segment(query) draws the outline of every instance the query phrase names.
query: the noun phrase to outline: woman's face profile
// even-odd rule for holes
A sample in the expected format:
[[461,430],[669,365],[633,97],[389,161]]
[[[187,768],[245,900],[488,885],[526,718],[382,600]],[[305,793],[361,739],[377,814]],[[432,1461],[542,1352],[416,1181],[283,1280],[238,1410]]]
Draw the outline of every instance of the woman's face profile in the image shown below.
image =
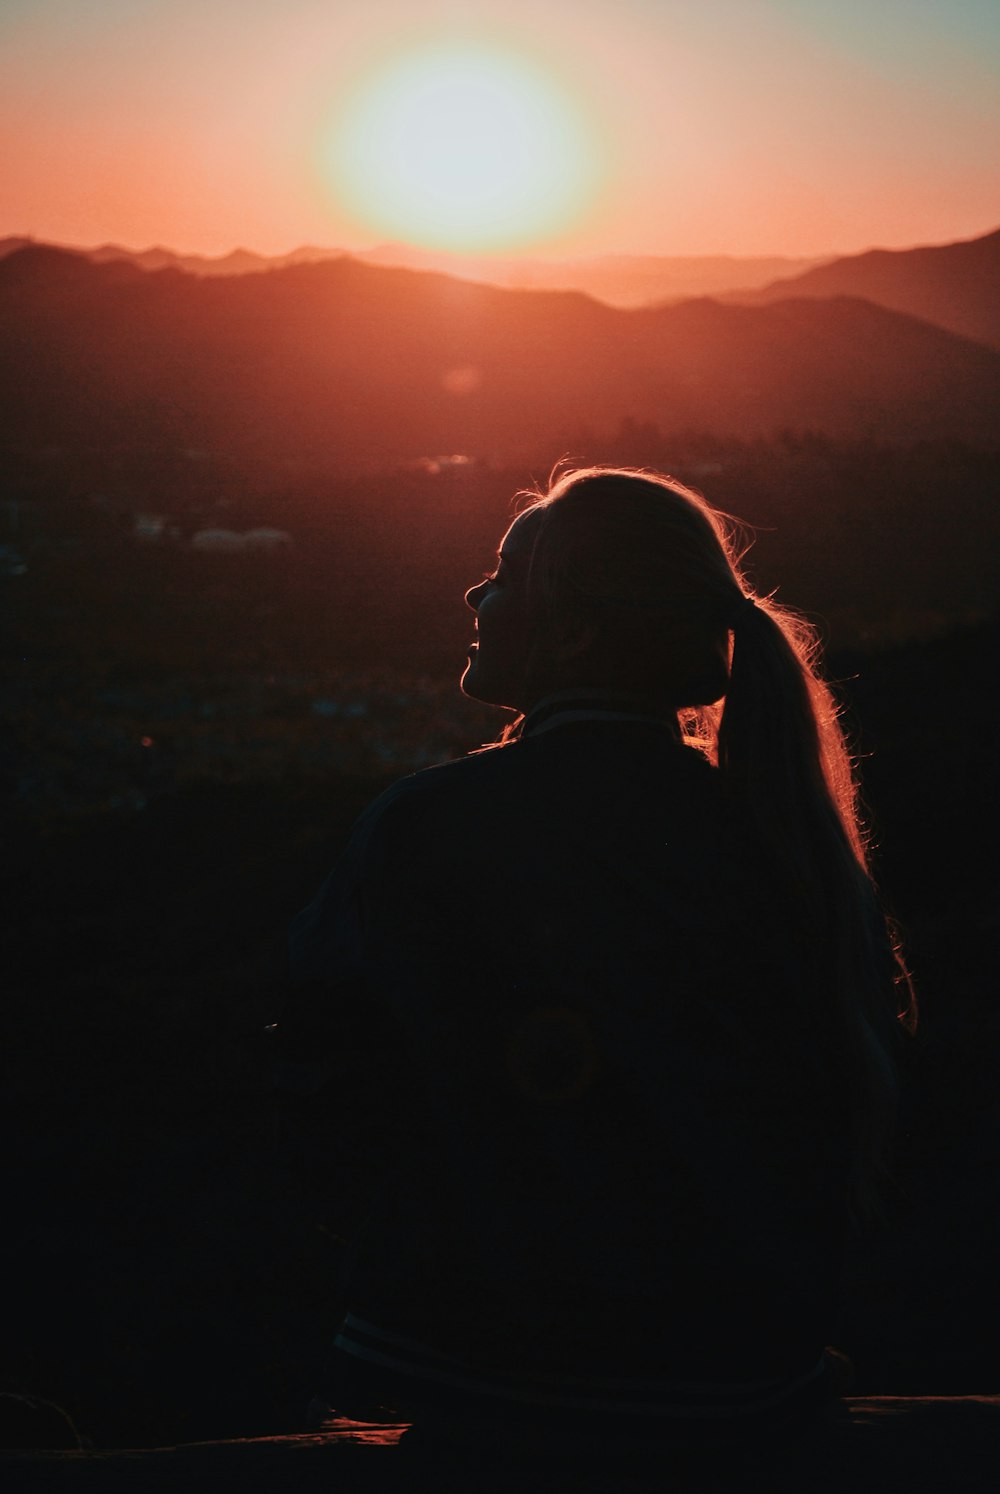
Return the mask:
[[526,699],[526,673],[529,645],[529,629],[527,611],[527,575],[539,516],[530,511],[514,521],[501,543],[496,570],[466,593],[466,602],[476,615],[476,638],[469,650],[468,663],[461,679],[461,688],[467,696],[486,703],[523,711],[532,703]]

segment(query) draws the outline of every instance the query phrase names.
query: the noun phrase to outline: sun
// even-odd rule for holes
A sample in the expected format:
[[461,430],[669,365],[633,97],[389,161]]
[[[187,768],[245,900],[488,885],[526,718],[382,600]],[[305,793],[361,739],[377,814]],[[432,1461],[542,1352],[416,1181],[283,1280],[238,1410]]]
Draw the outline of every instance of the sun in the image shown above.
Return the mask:
[[412,243],[459,252],[507,249],[548,238],[572,228],[592,208],[603,174],[599,136],[570,90],[538,62],[504,48],[476,43],[436,44],[411,48],[366,74],[342,101],[321,146],[323,174],[344,209],[367,228]]

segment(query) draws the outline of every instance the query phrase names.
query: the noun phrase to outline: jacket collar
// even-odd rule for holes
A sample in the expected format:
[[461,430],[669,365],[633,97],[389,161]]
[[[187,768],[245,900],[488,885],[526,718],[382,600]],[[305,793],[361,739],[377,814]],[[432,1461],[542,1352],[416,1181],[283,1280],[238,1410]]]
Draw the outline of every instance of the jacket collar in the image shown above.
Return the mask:
[[626,694],[617,694],[597,688],[580,688],[555,693],[545,697],[534,705],[525,717],[521,732],[522,736],[535,735],[554,727],[582,721],[608,721],[642,723],[665,727],[676,740],[681,741],[676,714],[662,711],[643,698]]

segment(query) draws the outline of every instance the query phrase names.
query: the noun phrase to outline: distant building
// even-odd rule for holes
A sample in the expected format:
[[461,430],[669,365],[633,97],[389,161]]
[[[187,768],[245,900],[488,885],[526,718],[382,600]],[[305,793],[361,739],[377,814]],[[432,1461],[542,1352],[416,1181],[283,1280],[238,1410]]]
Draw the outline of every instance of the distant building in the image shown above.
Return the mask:
[[246,548],[254,550],[267,551],[281,551],[290,548],[292,544],[292,537],[288,532],[268,527],[259,527],[246,532],[242,536]]
[[286,531],[268,527],[259,527],[248,531],[240,532],[222,528],[205,529],[195,532],[191,539],[192,548],[201,551],[220,553],[254,552],[259,553],[279,553],[288,551],[292,545],[292,536]]
[[235,531],[218,528],[196,531],[191,537],[191,545],[194,550],[219,553],[234,553],[242,551],[246,548],[244,535]]
[[404,470],[420,471],[432,476],[438,476],[444,471],[467,466],[473,463],[473,458],[465,454],[449,454],[432,457],[428,456],[417,457],[401,463]]
[[133,534],[136,539],[145,542],[157,542],[163,539],[166,525],[165,517],[161,515],[145,513],[136,513],[134,517]]

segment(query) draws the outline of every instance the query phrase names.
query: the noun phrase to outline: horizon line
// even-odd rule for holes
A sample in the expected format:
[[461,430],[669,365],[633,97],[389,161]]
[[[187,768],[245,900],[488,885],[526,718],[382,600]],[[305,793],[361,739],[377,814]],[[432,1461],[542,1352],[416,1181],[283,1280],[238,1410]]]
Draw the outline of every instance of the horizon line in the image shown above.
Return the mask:
[[12,231],[0,235],[0,243],[16,238],[31,243],[86,254],[115,248],[133,256],[161,252],[180,258],[194,258],[217,263],[238,254],[247,254],[265,260],[281,259],[305,252],[331,257],[357,257],[391,250],[473,264],[484,261],[507,263],[538,261],[553,263],[584,263],[606,259],[709,260],[763,260],[828,261],[878,252],[896,253],[972,242],[1000,231],[1000,222],[994,227],[966,236],[898,245],[874,243],[849,251],[828,250],[817,253],[797,253],[777,250],[757,253],[726,251],[669,252],[657,250],[616,249],[611,248],[580,253],[558,253],[542,249],[519,251],[462,251],[435,247],[403,240],[379,240],[363,246],[322,245],[303,240],[287,250],[268,251],[252,248],[243,242],[223,251],[178,248],[163,242],[151,243],[139,248],[112,237],[90,245],[69,242],[31,232]]

